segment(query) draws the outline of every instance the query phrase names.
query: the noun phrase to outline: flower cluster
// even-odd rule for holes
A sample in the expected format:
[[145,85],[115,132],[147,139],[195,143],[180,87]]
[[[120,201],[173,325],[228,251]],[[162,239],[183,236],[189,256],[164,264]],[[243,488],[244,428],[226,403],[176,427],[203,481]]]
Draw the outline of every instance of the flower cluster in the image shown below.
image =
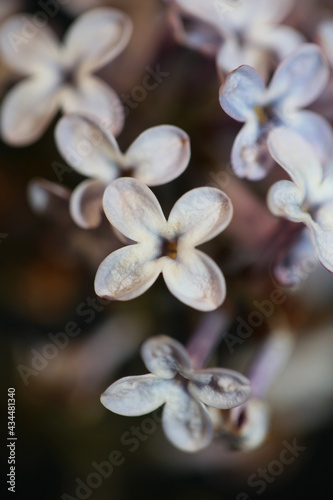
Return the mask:
[[[205,313],[219,309],[226,299],[227,285],[221,269],[227,260],[213,253],[213,259],[197,247],[218,237],[230,224],[240,200],[216,187],[196,186],[196,174],[191,177],[191,189],[182,194],[166,218],[157,198],[150,187],[161,186],[191,172],[190,137],[186,131],[173,124],[153,124],[144,130],[136,131],[135,140],[122,150],[118,136],[125,126],[125,115],[121,98],[102,77],[94,75],[121,54],[130,42],[134,24],[128,15],[114,8],[100,7],[83,13],[71,24],[60,44],[49,26],[35,26],[33,16],[17,14],[2,23],[0,35],[1,57],[22,79],[7,92],[1,105],[1,132],[3,140],[11,146],[28,146],[40,139],[60,110],[63,115],[56,123],[54,138],[59,153],[76,173],[87,178],[79,182],[73,191],[45,180],[33,181],[29,187],[30,205],[38,212],[60,215],[67,230],[74,222],[79,230],[97,229],[102,232],[110,227],[124,245],[100,259],[94,282],[96,295],[110,301],[128,301],[140,296],[150,288],[161,274],[169,291],[183,304]],[[264,182],[259,189],[267,191],[267,205],[272,214],[289,220],[285,225],[278,225],[277,245],[272,258],[284,264],[276,267],[282,281],[293,282],[294,263],[303,252],[309,252],[309,234],[289,228],[300,221],[308,228],[314,252],[323,266],[333,273],[333,133],[331,123],[318,112],[309,108],[324,92],[332,75],[333,59],[333,20],[328,20],[318,25],[318,44],[308,40],[292,26],[280,24],[293,9],[293,0],[171,0],[165,4],[178,40],[215,57],[221,86],[216,98],[217,110],[244,124],[234,138],[230,154],[233,171],[237,177]],[[219,368],[193,369],[190,355],[178,341],[165,336],[145,340],[140,353],[150,374],[123,378],[112,384],[102,396],[102,403],[113,412],[128,416],[141,415],[163,406],[163,427],[169,441],[183,451],[198,451],[211,443],[214,434],[213,409],[217,409],[220,429],[233,446],[243,449],[257,448],[267,436],[269,413],[267,402],[251,392],[249,380],[235,371]],[[207,341],[206,349],[209,355],[217,342]],[[237,265],[228,266],[231,274]]]
[[169,337],[160,335],[144,342],[141,349],[141,354],[147,369],[152,372],[146,375],[132,376],[121,379],[110,386],[101,397],[102,404],[110,410],[121,415],[136,416],[150,413],[164,404],[162,419],[163,428],[167,437],[175,446],[184,451],[190,452],[197,451],[205,447],[211,442],[213,435],[213,426],[206,406],[220,409],[229,410],[244,403],[250,395],[250,383],[247,378],[234,371],[220,368],[192,370],[190,359],[185,349],[180,343]]

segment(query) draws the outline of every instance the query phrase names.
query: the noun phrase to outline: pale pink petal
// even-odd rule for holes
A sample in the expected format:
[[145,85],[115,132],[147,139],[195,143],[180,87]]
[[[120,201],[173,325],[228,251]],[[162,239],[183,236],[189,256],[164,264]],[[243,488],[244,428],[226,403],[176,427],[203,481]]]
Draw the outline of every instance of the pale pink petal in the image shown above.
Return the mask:
[[170,396],[163,410],[162,421],[163,428],[166,435],[170,442],[177,448],[186,452],[195,452],[204,448],[210,444],[213,436],[213,427],[208,412],[203,404],[195,400],[180,386],[174,384],[171,391]]
[[6,21],[1,25],[0,47],[1,53],[7,64],[23,74],[40,73],[53,66],[55,70],[59,67],[60,56],[59,44],[53,33],[48,26],[37,26],[32,15],[25,14],[13,16]]
[[106,186],[104,183],[99,180],[90,180],[90,179],[80,183],[73,192],[70,201],[70,212],[73,219],[77,225],[85,229],[95,228],[101,223],[103,210],[102,202],[103,196]]
[[73,114],[69,114],[60,119],[55,130],[55,138],[58,149],[69,165],[83,175],[101,180],[107,183],[115,179],[119,173],[119,160],[122,156],[115,138],[106,128],[98,124],[98,122],[84,115]]
[[220,102],[221,106],[226,113],[236,120],[241,121],[246,121],[254,115],[254,108],[260,101],[263,95],[265,88],[265,84],[262,78],[254,68],[244,65],[232,72],[228,75],[225,82],[220,89]]
[[160,262],[155,260],[157,256],[156,248],[151,244],[140,243],[124,247],[110,254],[99,266],[95,279],[95,290],[97,295],[110,299],[126,301],[137,297],[143,294],[156,280],[161,271],[161,267]]
[[105,191],[103,204],[106,215],[113,226],[114,226],[124,235],[134,241],[147,241],[152,239],[156,240],[166,228],[166,221],[161,208],[157,199],[150,189],[146,185],[135,179],[131,178],[119,178],[112,182]]
[[101,401],[104,406],[111,411],[118,414],[128,416],[137,416],[149,413],[160,407],[166,401],[168,382],[150,374],[145,375],[124,377],[111,385],[101,396]]
[[154,186],[166,183],[178,177],[187,167],[190,157],[190,143],[188,135],[182,130],[177,127],[169,125],[161,125],[149,129],[142,133],[132,144],[126,152],[126,161],[127,167],[133,167],[133,176],[148,185]]
[[313,191],[318,187],[322,180],[323,172],[320,162],[312,146],[302,137],[296,132],[286,127],[278,127],[272,131],[269,135],[267,144],[271,155],[278,164],[282,166],[303,193],[302,196],[305,196]]
[[141,348],[141,356],[148,370],[161,378],[169,379],[174,377],[177,372],[188,372],[191,368],[188,354],[182,344],[168,336],[160,335],[149,339],[144,342]]
[[257,119],[251,119],[244,125],[236,137],[232,148],[231,157],[231,162],[233,169],[238,177],[244,177],[250,180],[255,181],[263,179],[271,169],[274,163],[268,151],[266,140],[267,140],[267,135],[271,127],[270,123],[265,126],[260,126]]
[[166,284],[172,294],[182,302],[195,309],[202,311],[209,311],[218,308],[224,301],[226,294],[226,287],[224,278],[220,269],[214,261],[204,253],[197,250],[186,249],[183,253],[179,247],[178,252],[177,259],[166,258],[163,262],[163,276]]
[[37,77],[27,79],[19,83],[11,90],[7,94],[2,104],[1,117],[1,122],[2,136],[4,141],[14,146],[26,146],[38,140],[42,135],[55,115],[59,105],[59,99],[56,88],[51,81],[45,80]]
[[67,32],[64,41],[66,49],[66,56],[71,65],[79,66],[79,72],[91,72],[99,69],[115,58],[118,54],[122,52],[127,45],[132,33],[132,23],[130,19],[126,14],[119,10],[111,8],[96,8],[80,16],[71,26]]
[[62,106],[64,113],[71,113],[84,114],[96,120],[102,125],[110,130],[114,135],[118,135],[122,128],[124,123],[124,113],[123,106],[119,98],[112,88],[111,88],[99,78],[86,75],[79,80],[75,86],[69,86],[64,87],[62,95]]
[[209,406],[221,409],[229,409],[240,405],[246,402],[250,395],[251,389],[250,381],[238,372],[231,370],[219,368],[206,369],[193,371],[189,377],[190,381],[188,387],[189,393],[193,395],[196,399]]
[[268,90],[268,96],[271,101],[279,102],[285,108],[291,108],[304,107],[310,104],[321,94],[328,82],[329,78],[329,68],[322,50],[317,45],[308,43],[302,45],[285,59],[281,62],[274,75]]
[[208,187],[200,187],[187,192],[176,202],[170,213],[168,221],[168,227],[174,228],[174,233],[179,235],[179,239],[185,244],[189,244],[195,246],[200,245],[213,238],[225,229],[231,221],[233,210],[231,202],[227,195],[219,189]]

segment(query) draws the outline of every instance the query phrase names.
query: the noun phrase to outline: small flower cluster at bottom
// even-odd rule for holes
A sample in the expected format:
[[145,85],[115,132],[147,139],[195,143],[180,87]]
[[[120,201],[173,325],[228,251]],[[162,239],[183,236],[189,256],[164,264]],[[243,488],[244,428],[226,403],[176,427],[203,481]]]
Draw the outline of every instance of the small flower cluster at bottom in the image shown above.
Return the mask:
[[210,368],[197,370],[191,369],[191,362],[188,354],[184,347],[177,341],[167,336],[160,335],[149,339],[144,342],[141,349],[141,355],[147,368],[151,373],[143,375],[125,377],[112,384],[101,397],[101,401],[104,406],[115,413],[128,416],[139,416],[153,411],[163,405],[162,424],[166,436],[173,445],[183,451],[194,452],[201,450],[211,443],[213,436],[213,424],[206,406],[227,410],[234,408],[246,402],[250,395],[250,383],[247,378],[233,370],[218,368]]

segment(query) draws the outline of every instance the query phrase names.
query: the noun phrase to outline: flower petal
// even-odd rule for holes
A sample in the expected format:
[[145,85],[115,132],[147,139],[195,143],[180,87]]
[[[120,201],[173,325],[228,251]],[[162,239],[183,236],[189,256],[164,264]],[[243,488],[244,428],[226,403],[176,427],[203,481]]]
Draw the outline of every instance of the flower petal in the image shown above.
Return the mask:
[[329,79],[329,68],[323,52],[317,45],[308,43],[300,45],[300,47],[281,62],[274,75],[268,90],[269,100],[281,103],[284,108],[289,107],[291,108],[304,107],[313,102],[320,94],[324,89]]
[[66,56],[71,65],[80,65],[79,72],[92,72],[97,70],[104,66],[122,52],[128,43],[132,33],[132,23],[130,19],[126,14],[119,10],[111,8],[96,8],[80,16],[71,26],[67,32],[64,41],[66,48]]
[[244,451],[251,451],[257,449],[263,444],[267,437],[270,423],[270,413],[269,406],[262,400],[255,398],[250,398],[246,404],[236,408],[230,412],[230,428],[231,434],[227,437],[233,449],[236,449]]
[[64,113],[70,113],[85,114],[107,127],[113,135],[118,135],[122,128],[124,123],[124,113],[123,106],[119,98],[112,88],[100,79],[96,77],[92,77],[85,75],[78,81],[76,86],[66,86],[63,91],[62,96],[62,105]]
[[268,206],[272,213],[277,216],[282,216],[293,222],[305,222],[311,219],[310,215],[307,212],[303,211],[301,207],[305,199],[305,194],[303,189],[290,181],[283,180],[272,185],[268,192],[267,201]]
[[333,67],[333,20],[325,20],[319,23],[318,29],[318,33],[320,41],[325,53],[329,60],[332,67]]
[[137,416],[149,413],[160,407],[166,400],[166,395],[167,383],[154,375],[150,374],[124,377],[114,383],[102,394],[101,399],[102,404],[108,409],[113,412],[121,415],[132,416]]
[[177,6],[181,8],[184,12],[193,16],[203,21],[219,28],[221,20],[219,16],[218,3],[210,0],[177,0]]
[[104,183],[99,180],[90,180],[90,179],[80,183],[73,192],[70,201],[70,212],[73,219],[77,225],[85,229],[89,229],[98,227],[102,219],[103,207],[102,202],[103,196],[106,186]]
[[158,238],[166,226],[166,221],[161,208],[156,197],[146,185],[135,179],[129,178],[120,178],[112,182],[105,191],[103,204],[106,215],[113,226],[114,226],[124,235],[134,241],[145,241]]
[[[312,240],[319,259],[322,265],[333,274],[333,229],[332,231],[333,221],[332,213],[333,207],[333,203],[331,203],[329,207],[325,207],[325,214],[319,215],[319,222],[309,220],[307,224],[311,231]],[[331,226],[330,230],[327,228]]]
[[274,163],[268,151],[266,139],[271,126],[270,124],[265,127],[259,125],[256,120],[251,119],[244,125],[236,137],[232,148],[231,157],[231,161],[233,169],[238,177],[245,178],[254,181],[263,179],[271,169]]
[[247,121],[254,113],[254,108],[260,101],[265,90],[265,84],[262,78],[255,69],[247,65],[243,65],[229,74],[226,79],[225,82],[220,89],[220,105],[226,113],[236,120],[241,121]]
[[110,254],[99,266],[95,279],[95,288],[96,294],[102,297],[123,301],[135,298],[143,294],[156,280],[161,271],[161,267],[159,261],[155,261],[155,249],[153,245],[140,243],[121,248]]
[[35,77],[23,80],[7,93],[2,104],[1,118],[2,138],[8,143],[14,146],[26,146],[38,140],[42,135],[56,113],[59,105],[59,100],[57,90],[49,80]]
[[168,227],[173,227],[175,233],[183,243],[195,246],[200,245],[212,239],[226,228],[229,224],[231,220],[233,212],[231,201],[227,195],[222,191],[218,189],[209,187],[199,187],[191,190],[184,194],[175,204],[170,213],[168,220]]
[[169,125],[161,125],[149,129],[142,133],[133,143],[126,152],[126,162],[128,166],[134,168],[133,176],[148,185],[154,186],[166,183],[178,177],[187,167],[190,157],[190,144],[188,135],[182,130],[177,127]]
[[[193,308],[202,311],[209,311],[218,308],[223,302],[226,295],[226,287],[224,278],[222,272],[214,261],[204,253],[197,250],[186,249],[180,259],[179,254],[176,260],[166,257],[163,263],[163,276],[167,286],[172,294],[176,296],[179,300]],[[178,249],[178,255],[182,250]]]
[[99,125],[97,121],[86,116],[75,114],[67,115],[60,119],[55,130],[55,138],[58,149],[67,162],[77,171],[83,175],[101,180],[108,183],[115,179],[119,175],[118,158],[122,157],[116,140],[109,130]]
[[166,379],[173,378],[177,372],[188,372],[191,368],[189,357],[183,345],[170,337],[164,335],[160,335],[149,339],[144,342],[141,348],[141,356],[148,370],[158,376]]
[[307,143],[315,149],[322,163],[326,163],[332,156],[333,140],[333,134],[331,125],[325,118],[312,111],[304,110],[306,111],[298,111],[295,113],[290,113],[286,114],[287,119],[285,124],[294,130],[305,139]]
[[197,370],[192,372],[189,377],[190,381],[188,387],[189,392],[197,399],[206,405],[221,409],[230,409],[245,403],[249,397],[251,392],[251,385],[249,380],[238,372],[231,370],[219,368]]
[[28,183],[27,194],[29,204],[33,211],[39,215],[46,216],[50,216],[54,218],[60,217],[62,223],[71,222],[68,211],[68,206],[71,193],[69,189],[61,185],[49,181],[42,178],[34,178]]
[[288,26],[283,26],[278,25],[274,26],[267,26],[266,29],[257,30],[256,32],[251,33],[251,42],[253,43],[262,44],[267,49],[275,53],[280,61],[281,60],[288,56],[304,42],[304,37],[296,30]]
[[289,175],[296,184],[300,190],[308,195],[313,191],[315,192],[322,180],[323,175],[323,171],[318,158],[314,150],[308,142],[296,132],[286,127],[279,127],[270,132],[267,143],[270,153],[274,159]]
[[213,427],[208,413],[203,404],[194,400],[184,389],[174,385],[171,392],[168,400],[163,410],[162,421],[162,425],[165,433],[170,442],[177,448],[183,451],[190,452],[195,452],[204,448],[210,444],[213,436]]
[[59,64],[60,58],[59,43],[51,30],[46,26],[36,26],[33,16],[25,14],[12,16],[1,26],[0,49],[3,57],[9,66],[24,74],[40,73],[53,65],[55,70]]

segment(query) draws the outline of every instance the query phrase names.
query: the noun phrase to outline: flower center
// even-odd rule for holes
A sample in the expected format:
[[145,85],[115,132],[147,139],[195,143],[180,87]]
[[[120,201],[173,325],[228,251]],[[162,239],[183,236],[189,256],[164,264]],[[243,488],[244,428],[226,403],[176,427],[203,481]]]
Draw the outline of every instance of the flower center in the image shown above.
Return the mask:
[[262,126],[266,124],[267,122],[276,120],[276,117],[271,107],[269,106],[256,106],[254,109],[255,112],[260,125]]
[[178,244],[177,238],[169,239],[164,238],[162,239],[161,248],[161,256],[165,256],[170,257],[170,258],[175,260],[177,257],[177,242]]

